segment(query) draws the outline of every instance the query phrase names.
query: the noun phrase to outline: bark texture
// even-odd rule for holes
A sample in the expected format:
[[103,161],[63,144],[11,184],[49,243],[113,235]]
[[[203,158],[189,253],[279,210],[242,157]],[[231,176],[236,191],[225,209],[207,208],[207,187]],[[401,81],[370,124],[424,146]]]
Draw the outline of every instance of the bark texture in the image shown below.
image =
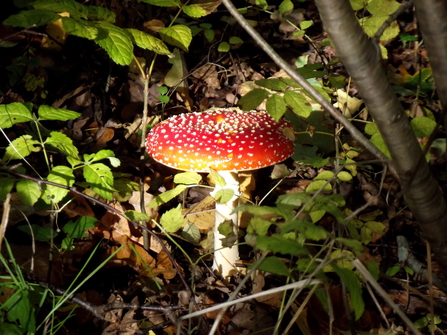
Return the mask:
[[[406,203],[411,210],[419,224],[424,236],[430,243],[437,259],[440,263],[446,277],[447,275],[447,204],[426,162],[419,144],[411,128],[403,108],[400,104],[387,78],[377,44],[364,33],[358,22],[351,7],[349,0],[316,0],[317,5],[325,27],[344,65],[351,76],[375,121],[391,155],[393,165],[397,171]],[[427,7],[427,1],[420,0],[421,5]]]

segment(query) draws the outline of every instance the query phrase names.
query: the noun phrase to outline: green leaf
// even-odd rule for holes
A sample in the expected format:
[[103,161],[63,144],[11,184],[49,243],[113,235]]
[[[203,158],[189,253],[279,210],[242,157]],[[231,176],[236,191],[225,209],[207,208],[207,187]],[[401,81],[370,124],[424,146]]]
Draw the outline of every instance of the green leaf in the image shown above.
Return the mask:
[[[313,182],[307,186],[306,191],[308,193],[312,193],[322,191],[324,192],[333,190],[332,189],[332,187],[330,183],[327,184],[325,180],[318,180]],[[326,186],[324,186],[325,184],[326,184]]]
[[280,212],[275,208],[266,206],[246,205],[241,205],[243,206],[239,206],[234,210],[236,211],[245,212],[256,215],[262,216],[266,215],[268,216],[272,216],[276,217],[281,216]]
[[345,171],[342,171],[337,174],[337,178],[341,180],[342,181],[348,181],[352,180],[353,177],[352,176],[349,172]]
[[347,269],[341,268],[332,263],[331,265],[337,274],[344,283],[349,293],[350,297],[350,302],[353,309],[354,310],[355,320],[359,319],[363,313],[365,308],[364,302],[362,296],[362,289],[359,280],[353,271]]
[[147,214],[143,213],[133,210],[128,210],[123,213],[127,219],[134,222],[145,221],[147,221],[151,219],[151,216]]
[[362,251],[363,249],[363,245],[358,241],[353,239],[341,238],[336,238],[336,240],[344,244],[348,247],[352,248],[355,251]]
[[163,41],[151,35],[136,29],[125,29],[131,36],[135,44],[141,48],[153,51],[158,54],[167,55],[171,54],[171,52]]
[[96,24],[91,22],[82,20],[78,20],[68,17],[61,17],[62,21],[64,30],[69,34],[83,38],[91,40],[95,39],[98,35],[98,29],[94,25]]
[[322,228],[310,222],[306,221],[299,220],[295,220],[287,223],[281,226],[281,234],[287,233],[291,231],[297,231],[304,235],[305,238],[317,241],[325,239],[329,236],[329,232]]
[[[68,167],[64,166],[55,166],[48,175],[47,178],[48,181],[69,187],[73,186],[75,180],[72,169]],[[43,190],[44,190],[41,197],[47,204],[58,203],[68,194],[69,190],[50,185],[44,185]]]
[[115,155],[113,151],[112,150],[104,149],[102,150],[101,150],[96,153],[90,154],[91,155],[84,154],[84,160],[87,162],[91,162],[89,163],[100,161],[100,160],[114,158]]
[[69,137],[62,133],[58,132],[51,132],[49,137],[46,139],[45,144],[50,146],[54,148],[63,154],[67,156],[70,156],[74,158],[79,158],[79,154],[78,149],[74,146],[72,141]]
[[175,232],[181,228],[183,224],[184,220],[184,216],[182,214],[181,207],[180,203],[177,207],[170,210],[166,212],[161,216],[160,223],[167,232],[171,233]]
[[[8,193],[10,193],[14,185],[15,180],[14,179],[2,176],[0,179],[0,201],[4,201]],[[24,180],[23,178],[21,181]]]
[[194,243],[198,243],[200,240],[201,236],[199,228],[194,224],[188,222],[183,229],[181,233],[182,237],[189,241]]
[[26,179],[22,179],[17,182],[16,189],[21,200],[23,204],[30,206],[33,206],[39,198],[40,197],[42,192],[40,187],[36,182]]
[[326,213],[326,210],[322,209],[318,209],[320,210],[313,210],[309,212],[309,215],[311,219],[312,223],[315,223],[319,221],[323,218]]
[[[234,236],[234,224],[229,220],[228,220],[218,225],[218,232],[226,238],[233,236]],[[234,245],[234,242],[233,243]]]
[[304,20],[306,21],[302,21],[300,24],[300,28],[304,30],[312,26],[313,25],[313,21],[311,20]]
[[308,101],[302,94],[292,91],[289,90],[285,92],[284,97],[284,101],[291,107],[293,112],[299,116],[303,117],[304,118],[308,118],[311,114],[312,110],[312,106],[311,105]]
[[418,137],[429,137],[434,130],[436,126],[436,121],[424,116],[420,117],[417,117],[412,119],[410,123],[411,123],[412,128],[417,138]]
[[114,62],[120,65],[129,65],[133,58],[133,46],[130,37],[126,34],[124,30],[110,23],[103,21],[97,23],[101,29],[102,28],[103,32],[99,34],[95,41],[98,45],[102,47],[109,55]]
[[38,152],[42,148],[34,146],[39,144],[39,141],[33,140],[31,135],[24,135],[12,141],[6,149],[5,153],[2,159],[3,161],[7,161],[17,159],[21,159],[27,156],[33,152]]
[[393,0],[371,0],[366,7],[369,12],[374,15],[390,16],[392,14],[398,9],[400,5],[397,1]]
[[279,13],[283,15],[287,15],[291,13],[294,7],[293,2],[290,0],[283,0],[279,6],[278,9]]
[[268,8],[268,4],[266,0],[255,0],[255,4],[260,7],[264,10],[266,10]]
[[283,80],[274,78],[272,79],[263,79],[255,81],[255,84],[262,87],[273,90],[282,91],[286,89],[287,87],[287,85]]
[[83,18],[87,18],[88,12],[87,6],[85,6],[73,0],[56,0],[58,1],[50,0],[38,0],[31,3],[34,9],[50,10],[56,13],[66,12],[70,13],[70,16],[76,19]]
[[64,109],[56,108],[46,105],[41,105],[38,110],[38,119],[39,121],[48,120],[55,120],[64,121],[73,120],[78,118],[83,114],[69,110]]
[[325,170],[318,174],[314,179],[315,180],[329,180],[334,177],[334,173],[331,171]]
[[191,171],[189,172],[185,172],[176,174],[174,178],[174,183],[179,184],[192,185],[196,185],[200,183],[202,179],[201,175],[195,172]]
[[290,276],[290,272],[287,266],[278,257],[274,256],[270,256],[265,258],[258,267],[257,270],[264,271],[274,274],[276,274],[288,277]]
[[380,133],[378,132],[377,131],[370,139],[370,141],[384,154],[388,157],[390,157],[390,154],[388,149]]
[[14,27],[18,27],[27,28],[33,26],[39,26],[46,25],[59,19],[61,17],[53,11],[47,10],[34,9],[32,10],[28,10],[22,11],[17,14],[12,15],[2,22],[4,23],[2,24]]
[[98,221],[96,218],[87,216],[83,216],[79,218],[74,222],[70,220],[64,225],[62,229],[64,233],[66,233],[68,238],[74,239],[86,237],[89,235],[85,232],[92,227],[93,229]]
[[[51,227],[42,228],[41,226],[36,224],[32,224],[31,227],[34,237],[37,241],[46,242],[50,241],[51,235]],[[22,226],[18,226],[17,228],[22,231],[30,235],[31,235],[30,226],[28,225],[24,225]],[[53,232],[53,238],[57,237],[59,235],[55,232]]]
[[236,36],[232,36],[229,40],[229,42],[231,45],[242,44],[244,42],[240,37]]
[[218,52],[228,52],[230,49],[230,44],[228,42],[224,41],[223,41],[221,42],[220,42],[217,48]]
[[[365,32],[368,36],[372,37],[388,18],[389,16],[385,15],[383,16],[379,15],[375,15],[365,18],[361,18],[360,22]],[[397,21],[393,21],[380,37],[380,41],[387,41],[392,39],[398,36],[400,31],[400,28]]]
[[177,185],[174,189],[170,190],[167,191],[156,196],[147,206],[149,208],[154,208],[168,202],[177,196],[184,191],[187,187],[188,186],[184,185],[180,184],[181,185]]
[[277,234],[274,234],[270,236],[259,236],[256,241],[256,246],[259,250],[266,251],[277,252],[282,254],[299,255],[306,255],[309,253],[306,248],[299,245],[297,241],[288,238]]
[[163,7],[179,7],[181,3],[180,0],[141,0],[141,2],[148,3],[148,4]]
[[187,5],[182,8],[184,13],[189,16],[193,18],[199,18],[207,15],[207,13],[202,4],[190,4],[192,5]]
[[398,273],[400,271],[401,267],[398,265],[394,265],[396,266],[393,266],[386,271],[386,275],[392,277]]
[[94,6],[90,5],[86,7],[88,8],[88,13],[87,15],[90,20],[99,21],[99,20],[103,20],[112,23],[114,23],[116,19],[116,14],[104,7],[98,6]]
[[254,110],[258,106],[269,96],[269,92],[267,91],[268,90],[255,88],[242,97],[240,98],[238,103],[241,107],[242,109],[247,111],[250,110]]
[[92,189],[99,195],[108,200],[112,200],[112,195],[114,191],[113,184],[114,182],[112,173],[109,167],[101,163],[97,163],[93,164],[84,166],[83,173],[84,177],[89,184]]
[[272,224],[272,222],[263,219],[259,217],[255,217],[251,219],[249,224],[247,228],[247,233],[261,236],[265,236],[267,234],[268,230]]
[[221,203],[226,203],[232,199],[234,195],[234,191],[232,189],[224,188],[226,189],[221,189],[217,191],[214,195],[216,202]]
[[184,51],[188,51],[188,49],[192,39],[192,33],[190,28],[184,25],[174,25],[174,26],[163,28],[158,31],[163,40],[164,41],[174,46],[178,47]]
[[350,0],[351,5],[354,11],[355,9],[355,11],[365,8],[368,3],[371,0]]
[[10,127],[18,123],[33,121],[33,117],[30,111],[24,104],[20,103],[11,103],[9,104],[0,104],[0,127],[5,129]]
[[274,94],[268,98],[266,104],[266,109],[269,114],[278,122],[281,117],[283,116],[286,111],[286,105],[284,101],[284,98],[278,95],[278,94]]
[[210,169],[210,174],[212,178],[213,179],[216,186],[218,186],[222,187],[226,186],[226,183],[224,177],[221,176],[218,172],[213,169]]

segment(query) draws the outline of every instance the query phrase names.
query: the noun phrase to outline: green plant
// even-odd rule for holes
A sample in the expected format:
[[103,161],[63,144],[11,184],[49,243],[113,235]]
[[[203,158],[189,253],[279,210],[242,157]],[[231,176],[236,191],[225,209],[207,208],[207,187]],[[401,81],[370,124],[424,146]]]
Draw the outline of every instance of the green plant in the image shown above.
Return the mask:
[[431,313],[428,313],[428,314],[414,322],[415,326],[419,329],[422,329],[427,328],[429,332],[435,331],[433,332],[438,332],[438,331],[443,334],[445,333],[437,326],[443,322],[439,316],[433,316],[433,320],[434,322],[432,325],[432,317]]
[[[18,123],[29,123],[30,128],[27,133],[18,137],[10,142],[1,160],[5,170],[12,167],[7,165],[16,160],[23,160],[39,177],[41,172],[37,171],[31,164],[27,163],[26,158],[32,153],[41,152],[47,165],[48,173],[44,178],[48,181],[63,185],[69,188],[75,184],[75,171],[81,169],[86,182],[79,182],[82,186],[90,188],[98,195],[111,200],[115,191],[113,174],[110,168],[100,161],[108,160],[113,167],[119,166],[120,162],[111,150],[102,150],[93,154],[85,154],[80,158],[78,150],[69,137],[61,132],[51,131],[42,126],[44,122],[50,120],[66,121],[79,117],[80,113],[62,109],[58,109],[44,105],[39,107],[35,116],[32,112],[30,104],[13,103],[5,105],[0,105],[0,128],[7,129]],[[3,174],[4,178],[0,178],[0,198],[3,199],[15,186],[21,200],[26,205],[33,206],[39,199],[49,205],[57,204],[68,194],[69,189],[64,189],[51,185],[40,185],[33,181],[25,179],[16,180]],[[50,161],[48,151],[54,150],[65,157],[70,166],[60,165],[53,166]],[[21,167],[13,169],[17,172],[24,173],[25,169]]]

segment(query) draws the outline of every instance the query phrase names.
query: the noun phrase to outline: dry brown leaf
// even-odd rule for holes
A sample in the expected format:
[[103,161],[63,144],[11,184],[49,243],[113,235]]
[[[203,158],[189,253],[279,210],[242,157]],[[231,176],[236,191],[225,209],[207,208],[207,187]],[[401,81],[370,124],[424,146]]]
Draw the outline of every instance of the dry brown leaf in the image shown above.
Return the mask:
[[182,213],[185,217],[184,224],[191,223],[198,227],[201,233],[206,233],[213,228],[214,224],[215,214],[214,210],[215,206],[215,201],[212,196],[208,195],[203,200],[187,209],[183,210]]

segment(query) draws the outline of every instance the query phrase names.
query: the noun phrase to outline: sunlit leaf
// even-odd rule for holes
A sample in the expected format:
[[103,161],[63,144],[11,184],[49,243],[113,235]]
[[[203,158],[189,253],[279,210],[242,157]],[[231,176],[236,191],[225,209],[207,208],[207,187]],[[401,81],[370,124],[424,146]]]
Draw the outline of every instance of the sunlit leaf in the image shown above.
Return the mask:
[[177,207],[170,210],[166,212],[161,216],[160,223],[166,231],[172,233],[178,231],[182,226],[184,221],[184,217],[181,210],[181,206],[180,203]]

